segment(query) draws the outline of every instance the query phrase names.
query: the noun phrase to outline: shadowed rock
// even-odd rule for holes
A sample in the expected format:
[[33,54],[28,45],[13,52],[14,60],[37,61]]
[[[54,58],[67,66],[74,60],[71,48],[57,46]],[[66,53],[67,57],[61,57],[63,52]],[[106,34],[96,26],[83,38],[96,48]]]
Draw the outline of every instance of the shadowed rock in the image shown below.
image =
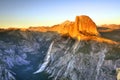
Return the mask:
[[[120,43],[108,39],[102,38],[103,35],[99,36],[99,32],[97,32],[97,28],[94,22],[87,16],[77,16],[75,22],[65,21],[64,23],[50,27],[43,27],[24,29],[15,29],[13,28],[5,30],[0,29],[0,80],[48,80],[48,75],[46,75],[46,73],[50,73],[50,77],[55,78],[51,80],[116,80],[117,77],[120,78],[119,70],[120,66]],[[71,37],[63,37],[60,35],[66,35]],[[35,70],[36,72],[34,73],[40,73],[38,74],[32,74]],[[117,70],[117,76],[116,78],[116,74],[115,70]],[[54,32],[46,32],[48,31],[56,31]],[[107,34],[111,36],[111,32]],[[114,35],[118,35],[118,33]]]

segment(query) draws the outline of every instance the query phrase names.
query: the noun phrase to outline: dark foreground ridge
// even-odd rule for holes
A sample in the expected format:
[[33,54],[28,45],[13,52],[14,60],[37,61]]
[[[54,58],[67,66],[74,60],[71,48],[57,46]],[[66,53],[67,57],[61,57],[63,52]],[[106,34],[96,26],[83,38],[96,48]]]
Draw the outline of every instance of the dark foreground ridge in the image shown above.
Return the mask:
[[[0,80],[116,80],[118,74],[119,75],[120,74],[119,70],[120,66],[120,43],[119,45],[120,40],[119,37],[116,37],[117,42],[112,40],[112,36],[110,41],[110,39],[106,39],[105,36],[109,38],[110,32],[99,32],[99,30],[96,26],[96,24],[87,16],[83,15],[81,16],[77,16],[74,22],[67,21],[61,24],[50,27],[52,28],[46,27],[33,28],[25,29],[9,29],[5,30],[1,29],[0,32]],[[118,32],[116,36],[120,34],[118,30]]]

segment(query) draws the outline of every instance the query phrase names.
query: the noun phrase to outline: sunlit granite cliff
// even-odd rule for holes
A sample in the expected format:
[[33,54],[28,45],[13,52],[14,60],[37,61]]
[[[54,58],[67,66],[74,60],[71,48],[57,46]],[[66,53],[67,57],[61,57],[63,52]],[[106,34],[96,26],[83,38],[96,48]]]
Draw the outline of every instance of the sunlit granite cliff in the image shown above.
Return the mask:
[[66,21],[60,24],[52,26],[53,27],[36,27],[38,28],[31,27],[27,29],[18,29],[14,28],[8,29],[0,29],[0,80],[115,80],[119,78],[120,73],[119,71],[120,65],[120,37],[118,37],[120,34],[120,30],[118,29],[114,31],[114,30],[107,32],[107,29],[103,27],[98,28],[96,25],[88,16],[83,15],[81,16],[77,16],[74,22],[68,21]]
[[54,27],[44,27],[37,29],[34,28],[29,30],[42,31],[40,32],[54,31],[59,33],[63,35],[69,36],[73,38],[75,38],[79,40],[81,36],[82,37],[84,35],[99,36],[100,36],[99,31],[98,33],[97,28],[96,24],[87,16],[84,15],[80,16],[76,16],[75,22],[66,21],[61,24],[53,26]]
[[58,33],[63,36],[68,36],[74,39],[76,39],[80,41],[81,40],[95,40],[100,42],[104,42],[113,43],[113,44],[117,42],[111,41],[111,40],[100,37],[100,33],[98,32],[96,24],[94,23],[90,17],[85,15],[80,15],[82,16],[76,16],[75,22],[72,22],[68,21],[68,20],[60,24],[50,27],[40,27],[36,28],[32,27],[34,28],[29,28],[29,30],[34,31],[38,31],[42,32],[53,31]]

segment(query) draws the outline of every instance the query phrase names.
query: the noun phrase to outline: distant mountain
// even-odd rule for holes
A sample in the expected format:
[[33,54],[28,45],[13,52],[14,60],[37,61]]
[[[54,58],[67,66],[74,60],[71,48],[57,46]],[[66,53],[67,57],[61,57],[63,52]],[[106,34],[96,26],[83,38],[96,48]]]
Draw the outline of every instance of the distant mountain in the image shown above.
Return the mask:
[[53,27],[31,27],[27,29],[20,28],[18,29],[14,28],[6,29],[0,29],[0,80],[116,80],[117,76],[118,74],[119,76],[120,60],[120,37],[118,37],[120,34],[119,28],[114,31],[109,31],[108,33],[108,28],[101,27],[97,27],[95,23],[87,16],[83,15],[81,16],[77,16],[75,20],[75,22],[67,21],[64,22],[60,24],[52,26]]
[[120,25],[114,24],[108,24],[110,25],[105,24],[100,26],[112,29],[120,29]]

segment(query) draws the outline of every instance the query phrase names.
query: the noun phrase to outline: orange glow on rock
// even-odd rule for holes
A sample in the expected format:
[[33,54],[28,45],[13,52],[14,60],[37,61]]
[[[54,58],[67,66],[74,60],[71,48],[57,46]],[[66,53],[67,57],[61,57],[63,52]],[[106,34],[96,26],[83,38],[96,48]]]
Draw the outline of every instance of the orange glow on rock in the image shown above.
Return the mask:
[[[27,29],[25,28],[21,28],[18,30],[25,31],[27,30],[32,31],[44,32],[51,31],[56,32],[64,36],[68,36],[72,38],[76,39],[80,41],[81,40],[94,40],[100,42],[106,42],[112,44],[117,44],[117,42],[107,39],[100,37],[100,33],[98,32],[96,24],[94,23],[90,17],[83,15],[81,16],[77,16],[75,20],[75,22],[67,21],[64,22],[64,23],[52,26],[53,27],[43,27],[45,26],[41,27],[38,27],[34,28],[36,27],[31,27]],[[13,30],[14,30],[14,28],[10,28]]]
[[69,36],[80,41],[81,40],[94,40],[100,42],[106,42],[112,44],[117,44],[117,42],[107,39],[100,37],[100,33],[98,32],[96,24],[93,22],[91,18],[85,15],[81,15],[83,16],[76,16],[75,22],[65,21],[64,23],[57,25],[55,25],[51,27],[45,27],[33,28],[29,28],[29,30],[36,31],[45,32],[49,31],[53,31],[65,36]]

